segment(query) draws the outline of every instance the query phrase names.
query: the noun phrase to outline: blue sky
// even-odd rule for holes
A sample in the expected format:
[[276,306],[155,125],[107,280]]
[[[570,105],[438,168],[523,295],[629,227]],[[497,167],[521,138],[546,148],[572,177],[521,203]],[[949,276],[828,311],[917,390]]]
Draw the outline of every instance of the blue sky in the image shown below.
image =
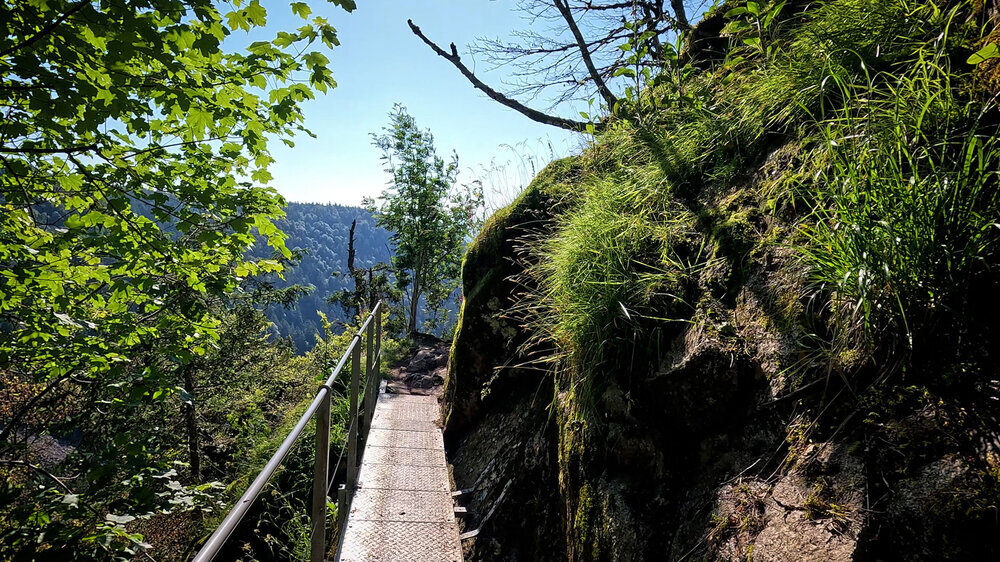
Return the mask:
[[[465,47],[478,36],[505,37],[511,30],[527,26],[510,1],[476,0],[360,0],[353,14],[319,0],[309,2],[314,15],[326,17],[337,29],[341,45],[327,53],[337,87],[305,104],[306,124],[319,138],[296,137],[294,149],[272,142],[274,186],[290,201],[358,204],[364,196],[378,196],[387,182],[377,150],[371,145],[370,133],[379,131],[388,121],[388,114],[395,102],[403,103],[422,128],[431,128],[439,154],[446,155],[456,149],[462,170],[461,183],[476,179],[495,157],[502,162],[516,157],[505,145],[523,145],[517,151],[549,160],[549,144],[557,157],[578,151],[583,137],[557,128],[538,124],[494,102],[472,87],[447,60],[440,58],[410,32],[406,22],[411,17],[429,38],[444,46],[454,41],[467,64],[474,68]],[[261,2],[268,10],[268,34],[302,25],[302,20],[292,14],[286,1],[269,0]],[[489,84],[499,86],[503,72],[486,72],[482,63],[476,71]],[[514,178],[493,178],[493,183],[514,184],[526,175],[514,170]],[[535,102],[535,106],[545,110],[545,102]],[[561,112],[573,116],[576,110],[566,109]]]

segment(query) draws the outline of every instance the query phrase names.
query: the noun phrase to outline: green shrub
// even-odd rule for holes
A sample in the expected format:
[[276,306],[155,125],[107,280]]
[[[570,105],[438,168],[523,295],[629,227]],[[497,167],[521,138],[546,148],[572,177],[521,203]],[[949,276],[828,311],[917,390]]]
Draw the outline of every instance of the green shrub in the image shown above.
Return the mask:
[[863,110],[848,106],[841,116],[826,123],[825,133],[833,157],[819,184],[818,205],[806,230],[811,242],[802,249],[812,270],[814,289],[828,291],[836,335],[835,345],[907,352],[933,335],[921,332],[940,313],[957,314],[969,307],[965,301],[971,285],[996,265],[1000,203],[995,186],[1000,154],[993,128],[979,127],[981,107],[953,98],[955,73],[941,59],[935,57],[915,60],[909,72],[881,86],[873,83],[856,94],[869,100]]

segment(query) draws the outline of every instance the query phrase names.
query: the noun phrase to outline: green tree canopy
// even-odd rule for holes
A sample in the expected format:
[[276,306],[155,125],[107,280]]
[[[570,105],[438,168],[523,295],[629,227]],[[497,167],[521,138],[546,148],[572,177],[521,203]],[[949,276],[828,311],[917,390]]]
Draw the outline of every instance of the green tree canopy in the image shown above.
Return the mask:
[[[273,221],[282,216],[284,201],[268,184],[268,139],[279,138],[288,145],[293,134],[304,131],[301,103],[335,85],[320,47],[337,45],[337,31],[300,1],[290,9],[305,20],[297,30],[251,44],[245,53],[224,49],[226,37],[266,26],[268,12],[259,0],[220,3],[209,0],[5,0],[0,8],[0,104],[4,116],[0,131],[0,376],[4,384],[27,384],[26,400],[15,401],[0,421],[0,465],[36,468],[22,436],[39,432],[51,421],[35,414],[42,405],[63,399],[86,403],[113,418],[138,406],[180,394],[175,368],[206,352],[217,338],[219,323],[210,306],[214,297],[235,291],[241,278],[279,269],[289,253]],[[105,518],[108,513],[139,513],[157,498],[147,491],[154,479],[132,477],[151,466],[155,445],[126,427],[105,458],[77,459],[82,475],[71,490],[61,481],[46,478],[38,495],[39,515],[2,540],[9,546],[36,548],[42,535],[51,545],[63,528],[70,553],[83,553],[83,541],[103,553],[108,535],[124,536],[121,517]],[[265,237],[275,253],[274,259],[245,259],[256,234]],[[91,515],[80,507],[87,504],[101,524],[73,522]],[[354,0],[331,0],[350,11]],[[63,515],[48,517],[46,510],[63,510]]]
[[381,135],[373,134],[373,144],[381,150],[386,172],[391,175],[389,186],[380,196],[378,205],[370,199],[365,205],[377,215],[379,225],[391,231],[395,250],[392,265],[397,284],[405,291],[407,304],[407,332],[414,332],[417,328],[417,317],[422,296],[432,318],[456,287],[464,245],[475,227],[477,212],[483,203],[482,195],[469,187],[457,186],[458,156],[454,152],[448,161],[438,157],[430,130],[421,130],[403,105],[396,104],[390,114],[390,122]]

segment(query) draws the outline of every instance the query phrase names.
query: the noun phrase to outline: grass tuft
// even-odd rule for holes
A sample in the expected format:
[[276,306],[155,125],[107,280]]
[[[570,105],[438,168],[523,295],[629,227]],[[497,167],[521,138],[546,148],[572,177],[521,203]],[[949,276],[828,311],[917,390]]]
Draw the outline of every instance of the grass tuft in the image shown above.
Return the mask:
[[[671,81],[650,88],[638,102],[650,104],[642,118],[615,121],[577,162],[580,172],[564,187],[565,209],[552,230],[524,241],[529,290],[518,309],[534,338],[529,344],[555,350],[549,359],[585,404],[599,394],[608,377],[657,369],[668,343],[693,316],[711,286],[724,288],[709,298],[729,303],[766,252],[762,244],[788,243],[802,258],[810,279],[804,301],[818,303],[803,330],[823,329],[800,338],[806,344],[800,357],[829,357],[828,370],[856,370],[881,360],[884,374],[912,360],[910,353],[944,327],[948,337],[968,339],[958,326],[968,311],[990,310],[1000,231],[996,174],[1000,163],[995,106],[974,89],[983,81],[965,61],[968,50],[982,41],[969,1],[943,7],[921,0],[832,0],[799,7],[769,32],[767,57],[736,48],[724,62],[689,79],[684,95],[663,91]],[[764,242],[767,222],[798,223],[781,241]],[[724,261],[728,282],[701,279],[708,265]]]

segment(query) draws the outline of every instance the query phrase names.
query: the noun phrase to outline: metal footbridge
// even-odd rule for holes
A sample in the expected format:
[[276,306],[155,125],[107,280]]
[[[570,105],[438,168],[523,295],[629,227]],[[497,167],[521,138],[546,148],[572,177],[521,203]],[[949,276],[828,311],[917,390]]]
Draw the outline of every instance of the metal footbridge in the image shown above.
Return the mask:
[[462,558],[459,536],[441,432],[437,425],[439,410],[436,397],[380,393],[366,447],[356,492],[352,501],[340,550],[340,560],[344,562],[413,560],[461,562]]
[[[382,306],[379,302],[367,317],[326,382],[320,386],[312,403],[241,498],[197,553],[193,562],[209,562],[217,556],[312,419],[316,420],[313,495],[311,513],[311,562],[338,560],[346,562],[462,562],[462,555],[454,504],[439,422],[440,412],[436,397],[385,393],[381,388],[381,344]],[[348,387],[350,427],[337,459],[331,459],[330,416],[333,386],[349,360],[351,364]],[[337,484],[337,521],[328,516],[331,489]],[[330,461],[347,463],[342,483],[338,481],[339,470],[329,471]]]

